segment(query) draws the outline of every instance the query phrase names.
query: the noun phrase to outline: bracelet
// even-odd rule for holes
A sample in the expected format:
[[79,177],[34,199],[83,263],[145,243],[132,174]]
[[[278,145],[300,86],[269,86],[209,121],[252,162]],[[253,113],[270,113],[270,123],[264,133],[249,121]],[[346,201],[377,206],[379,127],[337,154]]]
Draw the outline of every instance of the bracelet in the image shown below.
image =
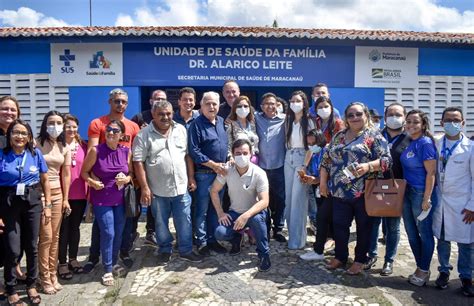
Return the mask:
[[52,208],[52,204],[47,204],[43,206],[45,207],[43,208],[47,209],[51,209]]

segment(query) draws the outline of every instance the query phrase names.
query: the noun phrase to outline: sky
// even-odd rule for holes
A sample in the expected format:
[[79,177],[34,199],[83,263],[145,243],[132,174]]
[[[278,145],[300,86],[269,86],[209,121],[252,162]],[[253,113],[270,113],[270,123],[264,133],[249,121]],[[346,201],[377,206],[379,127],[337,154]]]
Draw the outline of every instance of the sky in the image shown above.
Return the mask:
[[97,26],[264,26],[270,26],[276,19],[279,27],[302,28],[354,29],[363,30],[395,30],[474,33],[474,0],[5,0],[0,0],[0,27],[37,27],[88,26],[90,22],[89,5],[91,1],[92,15],[92,25]]

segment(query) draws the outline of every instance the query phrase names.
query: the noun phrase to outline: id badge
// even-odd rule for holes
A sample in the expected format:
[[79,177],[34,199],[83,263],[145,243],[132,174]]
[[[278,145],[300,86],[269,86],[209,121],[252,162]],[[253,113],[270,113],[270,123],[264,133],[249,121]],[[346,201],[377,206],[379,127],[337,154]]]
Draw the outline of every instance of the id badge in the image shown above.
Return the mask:
[[75,167],[76,165],[76,160],[72,160],[71,163],[72,167]]
[[440,182],[443,183],[444,182],[445,174],[444,172],[440,172],[439,176],[440,178]]
[[316,189],[316,198],[321,198],[319,185]]
[[16,191],[16,195],[19,196],[23,196],[25,192],[25,184],[23,183],[19,183],[17,186]]

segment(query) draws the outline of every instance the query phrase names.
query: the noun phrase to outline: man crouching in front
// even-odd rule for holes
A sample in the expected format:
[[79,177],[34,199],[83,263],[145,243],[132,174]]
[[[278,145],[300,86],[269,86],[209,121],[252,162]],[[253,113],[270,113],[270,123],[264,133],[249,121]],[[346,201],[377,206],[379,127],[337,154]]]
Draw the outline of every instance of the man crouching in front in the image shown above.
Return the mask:
[[[267,218],[267,209],[269,201],[269,189],[267,176],[263,170],[250,162],[252,154],[251,149],[251,143],[246,139],[237,139],[232,146],[232,153],[235,163],[228,170],[225,176],[217,176],[211,188],[211,196],[212,202],[217,212],[219,225],[216,229],[215,234],[216,239],[230,241],[232,245],[229,255],[240,255],[244,229],[248,227],[253,233],[256,239],[256,243],[259,260],[259,264],[258,268],[260,272],[268,271],[271,266],[266,222]],[[219,192],[226,183],[228,187],[228,191],[231,203],[228,213],[223,212]]]

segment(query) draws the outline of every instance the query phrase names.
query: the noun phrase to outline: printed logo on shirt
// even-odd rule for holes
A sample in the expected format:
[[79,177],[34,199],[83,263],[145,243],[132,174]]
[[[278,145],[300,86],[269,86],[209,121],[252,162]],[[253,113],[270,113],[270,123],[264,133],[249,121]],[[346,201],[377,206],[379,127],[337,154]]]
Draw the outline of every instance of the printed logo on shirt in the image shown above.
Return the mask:
[[413,151],[409,151],[411,152],[408,152],[406,156],[408,157],[406,158],[413,158],[415,155]]
[[127,135],[123,134],[120,139],[119,141],[122,142],[130,142],[131,137],[129,136],[131,135]]
[[36,166],[32,165],[31,167],[30,165],[29,171],[30,173],[34,173],[38,172],[38,168]]

